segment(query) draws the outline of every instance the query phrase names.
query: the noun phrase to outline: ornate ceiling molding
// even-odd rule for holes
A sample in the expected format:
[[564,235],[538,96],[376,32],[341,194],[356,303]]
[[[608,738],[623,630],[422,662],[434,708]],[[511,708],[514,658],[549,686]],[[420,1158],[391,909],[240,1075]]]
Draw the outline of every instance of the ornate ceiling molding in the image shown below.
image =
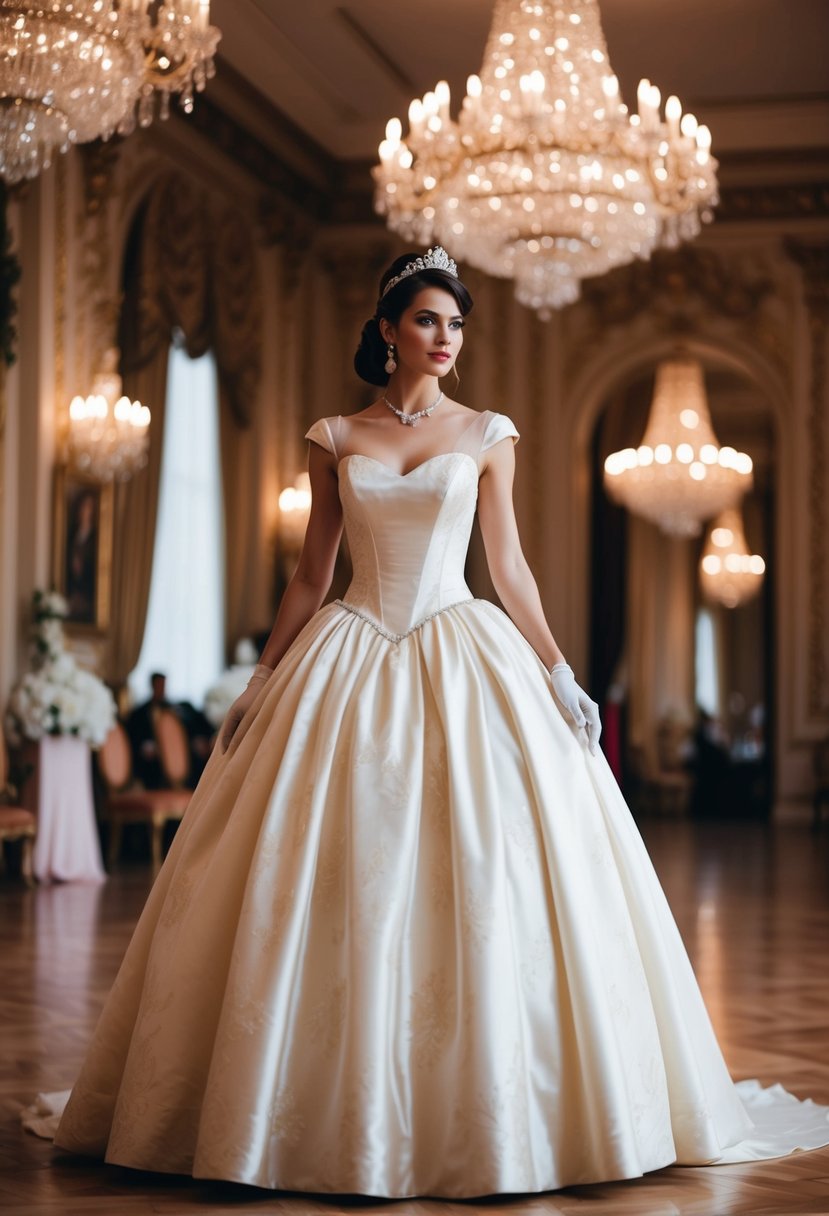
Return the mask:
[[701,301],[707,310],[734,319],[744,319],[755,313],[761,302],[775,289],[772,280],[761,274],[746,276],[709,249],[689,245],[677,251],[656,253],[648,263],[637,262],[603,276],[585,280],[583,292],[584,302],[604,324],[620,323],[653,306],[656,298],[666,313],[678,322],[685,318],[691,301]]
[[[240,99],[265,125],[282,147],[293,150],[293,156],[279,151],[232,113],[215,92],[202,94],[192,114],[183,120],[270,191],[278,192],[318,225],[383,223],[373,209],[372,159],[337,159],[292,121],[228,64],[221,62],[221,73],[229,95]],[[829,217],[829,158],[822,149],[807,147],[764,151],[726,152],[721,155],[721,200],[715,212],[715,225],[761,221],[795,221]],[[799,181],[761,181],[764,173],[796,170],[800,169]],[[749,172],[759,180],[748,183],[727,181],[730,174],[742,176]]]
[[721,200],[715,211],[715,224],[725,224],[734,222],[779,220],[792,221],[820,218],[829,219],[829,181],[809,181],[800,183],[781,183],[722,187]]

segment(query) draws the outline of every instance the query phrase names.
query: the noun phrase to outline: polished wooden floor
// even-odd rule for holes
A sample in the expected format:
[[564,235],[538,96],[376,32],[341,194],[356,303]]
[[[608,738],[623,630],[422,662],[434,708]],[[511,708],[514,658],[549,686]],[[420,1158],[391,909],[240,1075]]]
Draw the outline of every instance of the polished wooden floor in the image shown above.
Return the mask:
[[[103,888],[67,885],[30,890],[10,876],[0,877],[0,1211],[9,1216],[61,1212],[69,1216],[260,1211],[286,1214],[364,1212],[427,1216],[478,1211],[525,1216],[612,1214],[634,1216],[829,1213],[829,1149],[758,1164],[700,1169],[669,1168],[635,1181],[575,1188],[538,1196],[499,1197],[488,1201],[376,1201],[284,1194],[135,1172],[74,1159],[19,1128],[19,1109],[40,1091],[69,1087],[149,886],[149,869],[136,864],[122,867]],[[764,827],[758,824],[694,824],[647,820],[641,827],[692,958],[734,1078],[758,1076],[764,1084],[779,1081],[796,1094],[829,1104],[829,823],[814,834],[807,826]]]

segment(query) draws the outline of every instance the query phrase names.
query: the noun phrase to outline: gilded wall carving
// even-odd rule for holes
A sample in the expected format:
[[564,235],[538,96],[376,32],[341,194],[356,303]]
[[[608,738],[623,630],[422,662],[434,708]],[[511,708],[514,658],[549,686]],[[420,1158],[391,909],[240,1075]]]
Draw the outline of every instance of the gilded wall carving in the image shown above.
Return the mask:
[[159,346],[168,343],[172,332],[178,328],[185,334],[186,349],[193,358],[214,347],[222,388],[238,424],[249,426],[261,376],[262,348],[262,295],[255,248],[247,225],[237,211],[218,204],[206,193],[180,174],[170,174],[156,183],[146,203],[139,260],[133,271],[138,282],[133,311],[122,316],[122,351],[130,366],[141,367],[151,359]]
[[303,266],[309,254],[318,225],[311,216],[278,193],[270,192],[260,198],[258,221],[264,246],[279,246],[281,254],[283,300],[287,303],[292,299],[296,291]]
[[778,372],[781,382],[790,379],[792,363],[791,314],[795,301],[779,262],[767,248],[717,252],[696,244],[676,251],[660,251],[647,263],[638,262],[585,282],[582,300],[564,314],[566,337],[566,377],[571,383],[583,365],[607,340],[608,330],[625,328],[631,345],[639,341],[651,342],[654,336],[677,340],[714,334],[729,343],[741,343],[761,352],[765,362]]
[[787,250],[802,272],[805,305],[808,311],[810,354],[809,409],[807,419],[809,460],[808,482],[809,530],[809,607],[808,706],[813,716],[829,716],[829,661],[827,657],[829,626],[826,615],[826,522],[827,483],[826,472],[827,452],[827,341],[829,337],[829,242],[810,243],[792,240],[787,243]]
[[66,398],[66,322],[68,259],[67,238],[67,195],[66,180],[67,166],[64,158],[60,156],[55,167],[55,280],[54,313],[54,358],[55,400],[58,411]]
[[[75,392],[86,392],[92,377],[99,368],[105,351],[113,345],[120,303],[116,270],[113,266],[112,204],[118,193],[117,180],[121,140],[97,141],[77,147],[77,160],[80,170],[83,204],[77,208],[75,229],[78,270],[78,289],[76,293],[74,346],[75,350]],[[63,406],[65,394],[57,398]]]

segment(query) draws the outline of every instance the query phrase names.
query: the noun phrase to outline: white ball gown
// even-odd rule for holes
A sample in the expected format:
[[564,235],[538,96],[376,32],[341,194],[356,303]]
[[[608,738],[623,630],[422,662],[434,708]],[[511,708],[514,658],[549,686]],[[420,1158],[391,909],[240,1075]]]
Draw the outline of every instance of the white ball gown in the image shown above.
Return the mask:
[[[681,939],[630,813],[602,753],[593,754],[557,706],[542,662],[506,614],[490,602],[473,598],[463,579],[483,451],[518,433],[506,415],[478,413],[454,450],[428,459],[404,476],[363,454],[339,458],[340,492],[354,572],[347,595],[317,611],[287,651],[224,755],[214,752],[148,899],[56,1134],[58,1146],[127,1166],[237,1181],[277,1189],[374,1195],[466,1197],[627,1178],[673,1163],[696,1164],[776,1156],[829,1142],[827,1109],[729,1078]],[[307,436],[338,456],[339,418],[315,422]]]

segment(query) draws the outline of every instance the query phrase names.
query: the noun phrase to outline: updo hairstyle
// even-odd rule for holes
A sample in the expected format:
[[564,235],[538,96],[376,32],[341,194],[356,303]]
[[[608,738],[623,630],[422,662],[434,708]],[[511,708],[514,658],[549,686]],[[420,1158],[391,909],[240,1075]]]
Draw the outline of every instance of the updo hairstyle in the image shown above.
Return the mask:
[[387,268],[380,281],[378,302],[375,313],[363,326],[360,343],[354,357],[354,368],[359,377],[370,384],[385,387],[390,378],[384,367],[388,357],[387,348],[380,331],[379,322],[383,318],[396,325],[417,294],[425,287],[436,286],[449,291],[456,301],[460,315],[466,317],[473,307],[472,297],[461,281],[446,271],[430,269],[415,272],[402,279],[383,297],[383,290],[387,282],[402,272],[406,266],[421,256],[417,253],[408,253],[400,256]]

